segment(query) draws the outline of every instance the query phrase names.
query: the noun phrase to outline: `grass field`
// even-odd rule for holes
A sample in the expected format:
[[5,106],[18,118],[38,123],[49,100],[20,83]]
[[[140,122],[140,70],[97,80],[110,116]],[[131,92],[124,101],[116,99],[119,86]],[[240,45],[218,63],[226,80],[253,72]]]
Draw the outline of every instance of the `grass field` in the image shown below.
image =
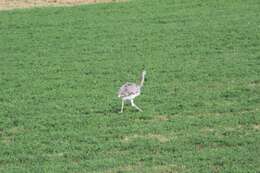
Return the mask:
[[[47,172],[99,172],[116,173],[135,172],[163,173],[167,172],[178,173],[190,172],[195,173],[224,172],[231,173],[260,173],[260,16],[260,0],[219,0],[215,1],[197,0],[134,0],[122,3],[98,4],[73,7],[41,8],[0,12],[0,173]],[[123,114],[118,114],[122,102],[117,97],[117,90],[125,81],[137,81],[143,66],[147,71],[147,77],[142,95],[136,99],[136,104],[145,111],[140,113],[128,106]]]

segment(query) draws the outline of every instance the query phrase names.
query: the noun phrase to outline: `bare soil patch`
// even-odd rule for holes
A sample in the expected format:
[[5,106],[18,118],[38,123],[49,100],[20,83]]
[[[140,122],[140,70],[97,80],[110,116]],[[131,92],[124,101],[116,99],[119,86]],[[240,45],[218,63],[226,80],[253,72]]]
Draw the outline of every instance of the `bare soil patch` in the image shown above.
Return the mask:
[[8,10],[20,8],[29,8],[47,6],[60,6],[77,5],[81,4],[100,3],[106,3],[124,1],[122,0],[0,0],[0,10]]

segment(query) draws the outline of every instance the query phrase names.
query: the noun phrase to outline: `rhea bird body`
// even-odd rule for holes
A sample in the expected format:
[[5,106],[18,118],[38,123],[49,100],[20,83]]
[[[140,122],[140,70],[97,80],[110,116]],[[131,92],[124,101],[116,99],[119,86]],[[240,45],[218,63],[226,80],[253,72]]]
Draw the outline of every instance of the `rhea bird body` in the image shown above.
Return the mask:
[[141,77],[140,84],[132,83],[128,82],[121,86],[118,92],[118,97],[122,99],[121,113],[123,112],[124,104],[126,101],[130,101],[132,106],[136,108],[137,110],[142,111],[139,107],[135,105],[134,100],[135,98],[141,94],[141,90],[143,86],[146,73],[143,69]]

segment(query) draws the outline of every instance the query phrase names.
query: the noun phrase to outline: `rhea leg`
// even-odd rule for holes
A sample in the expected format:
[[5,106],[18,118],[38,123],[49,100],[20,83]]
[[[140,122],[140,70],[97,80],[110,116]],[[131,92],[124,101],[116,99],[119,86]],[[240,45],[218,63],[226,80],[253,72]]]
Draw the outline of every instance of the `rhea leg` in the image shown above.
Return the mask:
[[138,110],[142,112],[143,112],[142,109],[139,108],[139,107],[135,105],[134,100],[131,100],[131,105],[137,109]]
[[118,113],[122,113],[123,112],[124,104],[124,100],[122,99],[121,111]]

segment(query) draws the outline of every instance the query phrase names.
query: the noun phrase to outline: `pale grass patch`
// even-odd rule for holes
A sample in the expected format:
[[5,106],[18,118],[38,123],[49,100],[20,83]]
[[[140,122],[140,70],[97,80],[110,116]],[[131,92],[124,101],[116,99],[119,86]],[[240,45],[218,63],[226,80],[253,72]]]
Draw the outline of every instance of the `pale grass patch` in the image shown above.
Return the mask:
[[200,131],[204,133],[214,132],[213,131],[215,130],[213,128],[205,127],[206,128],[202,128]]
[[[234,127],[230,126],[222,127],[222,129],[224,129],[226,131],[230,132],[242,130],[247,127],[242,125],[238,125],[236,126],[232,126]],[[218,132],[219,130],[220,129],[208,128],[210,127],[206,127],[201,129],[200,128],[200,132],[205,133]]]
[[159,115],[154,117],[155,120],[164,121],[168,121],[170,119],[169,116],[165,115]]
[[138,168],[135,168],[140,166],[130,165],[124,165],[126,166],[122,166],[117,168],[109,169],[103,172],[108,173],[112,173],[121,172],[119,171],[123,172],[121,171],[126,172],[133,171],[137,169]]
[[150,139],[154,140],[154,139],[160,142],[161,143],[165,143],[171,140],[170,139],[170,138],[166,136],[159,134],[152,134],[151,133],[144,135],[140,135],[136,134],[131,136],[127,136],[122,139],[122,142],[126,142],[124,143],[130,142],[132,141],[140,138],[141,139]]
[[215,165],[211,167],[211,169],[213,173],[217,173],[221,172],[221,166]]
[[2,141],[1,139],[2,143],[3,143],[7,145],[11,144],[12,142],[13,144],[14,138],[15,137],[9,136],[6,136],[2,137]]
[[162,122],[167,121],[171,119],[171,117],[167,115],[155,115],[150,119],[146,120],[142,120],[138,119],[134,121],[141,121],[153,123],[156,122]]
[[15,136],[21,133],[27,132],[26,131],[26,129],[19,127],[12,127],[14,128],[7,129],[6,132],[4,132],[2,131],[1,133],[3,136],[1,141],[5,144],[7,144],[7,145],[12,143],[13,141],[14,143]]
[[20,133],[25,132],[25,129],[23,128],[18,127],[14,127],[10,129],[9,128],[8,133],[10,133],[14,135]]
[[159,123],[164,122],[170,120],[170,117],[166,115],[155,115],[153,116],[149,119],[136,119],[133,121],[138,122],[154,123],[157,122]]
[[122,166],[115,168],[114,168],[104,171],[106,173],[126,172],[134,172],[139,173],[143,172],[158,173],[165,173],[167,172],[172,173],[176,173],[181,172],[186,168],[182,165],[175,165],[171,164],[167,165],[157,165],[150,167],[145,167],[141,163],[137,165],[128,165]]
[[114,155],[112,156],[124,156],[128,154],[128,151],[122,151],[115,149],[111,149],[113,150],[109,150],[104,153],[108,156]]
[[238,125],[233,127],[229,126],[230,127],[224,127],[225,130],[230,132],[235,131],[240,131],[245,129],[246,128],[248,127],[245,125]]
[[225,127],[225,129],[224,127],[225,131],[230,131],[228,132],[236,131],[237,128],[235,127]]
[[249,87],[254,89],[258,87],[260,87],[260,80],[253,80],[255,81],[251,81],[248,85]]
[[[235,112],[197,112],[185,114],[184,115],[192,116],[220,116],[233,115],[238,114],[236,115],[241,115],[249,113],[258,113],[260,110],[260,109],[256,108],[255,109],[243,110],[239,110]],[[177,114],[174,116],[184,116],[182,115],[184,114]]]
[[257,125],[253,125],[253,128],[257,130],[260,130],[260,124],[255,124]]
[[185,167],[184,166],[172,165],[160,165],[158,166],[152,167],[150,170],[150,172],[155,173],[164,173],[168,172],[171,173],[178,173],[183,171]]
[[46,154],[46,156],[51,157],[63,157],[65,153],[61,152],[62,153],[58,153]]
[[147,138],[151,139],[155,139],[162,143],[165,143],[169,141],[170,139],[167,137],[163,135],[159,134],[148,134]]

